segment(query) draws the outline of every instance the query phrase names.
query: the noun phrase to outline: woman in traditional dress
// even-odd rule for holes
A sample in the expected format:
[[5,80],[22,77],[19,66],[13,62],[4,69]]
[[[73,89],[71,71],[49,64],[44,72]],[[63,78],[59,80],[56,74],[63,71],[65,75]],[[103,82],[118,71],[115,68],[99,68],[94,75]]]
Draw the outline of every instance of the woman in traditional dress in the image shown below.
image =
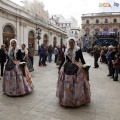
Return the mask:
[[22,63],[23,60],[22,57],[21,51],[18,45],[17,46],[17,41],[14,39],[13,38],[10,42],[10,45],[8,55],[8,60],[5,67],[5,71],[3,77],[3,92],[8,95],[11,96],[18,96],[26,94],[32,91],[34,86],[33,87],[32,79],[30,75],[27,67],[23,64]]
[[21,50],[23,61],[25,61],[29,70],[29,72],[35,71],[34,70],[32,64],[28,56],[28,50],[26,49],[26,45],[24,44],[23,43],[21,47],[22,49]]
[[[60,105],[65,106],[76,107],[90,102],[90,95],[91,97],[90,91],[90,87],[85,73],[83,69],[82,68],[82,64],[86,64],[85,63],[81,50],[77,45],[76,39],[72,37],[69,37],[67,43],[67,47],[65,53],[64,59],[61,64],[59,70],[58,75],[59,73],[57,85],[57,90],[56,94],[59,99],[59,101]],[[77,63],[79,65],[76,65]],[[76,64],[74,64],[75,62]]]

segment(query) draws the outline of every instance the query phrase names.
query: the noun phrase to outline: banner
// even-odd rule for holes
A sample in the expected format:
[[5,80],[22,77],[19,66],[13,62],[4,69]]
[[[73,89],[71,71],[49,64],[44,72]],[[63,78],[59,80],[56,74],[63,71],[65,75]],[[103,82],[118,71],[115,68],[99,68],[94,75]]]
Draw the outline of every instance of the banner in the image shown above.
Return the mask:
[[120,4],[115,2],[114,1],[114,6],[119,7]]
[[109,4],[111,3],[99,3],[99,7],[111,7],[111,8],[113,7]]

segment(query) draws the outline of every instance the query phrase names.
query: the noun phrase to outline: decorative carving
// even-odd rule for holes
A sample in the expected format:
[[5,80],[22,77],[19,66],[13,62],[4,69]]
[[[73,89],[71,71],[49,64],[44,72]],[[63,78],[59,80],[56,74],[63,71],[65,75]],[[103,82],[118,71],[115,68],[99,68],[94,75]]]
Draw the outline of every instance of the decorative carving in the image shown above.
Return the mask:
[[33,2],[28,1],[30,0],[25,0],[24,3],[25,4],[24,8],[28,10],[29,10],[29,14],[36,14],[37,16],[46,20],[48,19],[48,11],[46,11],[44,10],[44,6],[43,2],[41,2],[38,0],[33,0]]

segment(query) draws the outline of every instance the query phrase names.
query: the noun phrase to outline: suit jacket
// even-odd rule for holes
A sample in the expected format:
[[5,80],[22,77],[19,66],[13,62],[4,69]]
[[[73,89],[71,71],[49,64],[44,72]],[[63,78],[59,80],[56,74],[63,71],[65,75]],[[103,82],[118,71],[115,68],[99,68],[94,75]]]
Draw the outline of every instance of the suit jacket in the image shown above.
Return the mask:
[[[84,64],[85,64],[85,59],[84,61],[83,55],[81,50],[80,48],[77,52],[76,50],[76,55],[75,59],[78,63],[79,60],[81,60],[81,63]],[[65,57],[64,57],[60,66],[59,69],[59,71],[65,61]],[[71,62],[71,60],[67,57],[66,56],[66,60]]]
[[4,50],[2,49],[0,49],[0,62],[6,62],[6,54]]

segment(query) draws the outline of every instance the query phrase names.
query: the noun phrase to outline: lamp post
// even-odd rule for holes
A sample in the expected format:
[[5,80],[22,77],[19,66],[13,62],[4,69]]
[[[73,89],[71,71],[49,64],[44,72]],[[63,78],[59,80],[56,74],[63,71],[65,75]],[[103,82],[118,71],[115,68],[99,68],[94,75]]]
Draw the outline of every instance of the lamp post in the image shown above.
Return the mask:
[[119,37],[120,33],[118,31],[118,44],[119,46],[119,41],[120,35]]
[[36,32],[38,41],[38,48],[39,46],[39,40],[41,39],[41,35],[40,37],[42,31],[41,28],[36,28]]
[[60,35],[61,37],[60,44],[61,50],[62,52],[62,46],[63,42],[62,39],[62,35]]

